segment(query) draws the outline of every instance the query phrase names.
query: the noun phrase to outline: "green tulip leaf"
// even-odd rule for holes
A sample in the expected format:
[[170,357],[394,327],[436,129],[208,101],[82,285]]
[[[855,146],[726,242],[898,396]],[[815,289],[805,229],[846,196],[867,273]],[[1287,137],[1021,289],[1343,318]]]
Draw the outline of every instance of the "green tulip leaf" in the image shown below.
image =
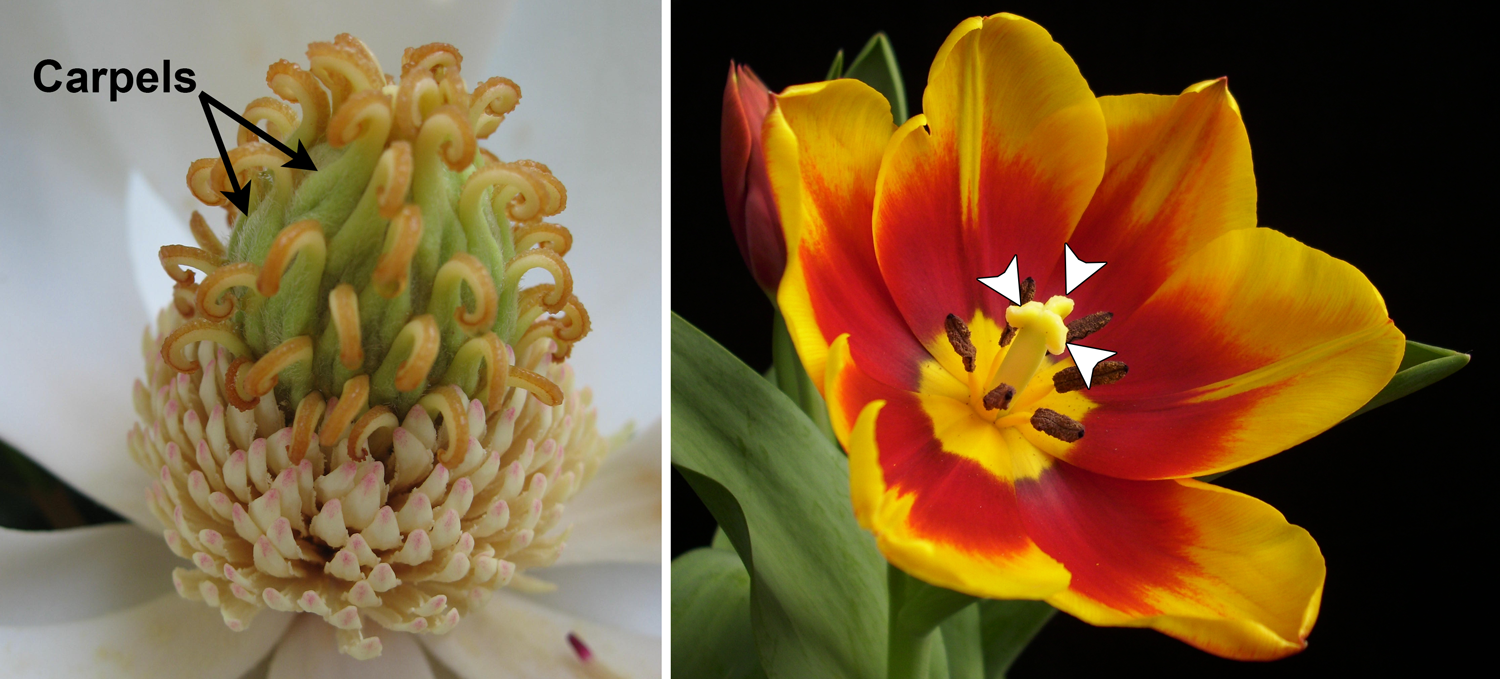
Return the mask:
[[711,544],[712,548],[733,552],[734,548],[730,542],[727,535],[722,528],[716,528]]
[[751,624],[750,601],[750,576],[735,552],[720,549],[700,548],[675,558],[671,565],[671,615],[673,640],[671,667],[676,675],[717,679],[752,679],[766,677],[757,657]]
[[1433,384],[1455,373],[1469,363],[1470,355],[1451,350],[1419,343],[1407,340],[1406,350],[1397,372],[1386,386],[1366,404],[1347,418],[1352,418],[1408,395]]
[[985,679],[985,666],[982,642],[980,611],[978,605],[969,605],[947,619],[939,627],[944,643],[948,669],[948,679]]
[[836,54],[834,59],[826,75],[825,80],[833,80],[843,77],[844,69],[844,53],[841,48]]
[[847,461],[785,395],[675,313],[672,320],[672,462],[714,515],[750,575],[750,612],[757,650],[767,676],[776,678],[825,677],[880,679],[885,676],[888,606],[883,560],[870,536],[853,521]]
[[980,629],[985,679],[1002,679],[1015,660],[1057,611],[1046,602],[1023,600],[982,600],[977,607],[980,618]]
[[902,77],[893,48],[888,37],[882,32],[878,32],[871,38],[849,66],[843,73],[843,77],[857,79],[869,85],[885,96],[891,106],[894,122],[899,125],[908,119],[907,101]]

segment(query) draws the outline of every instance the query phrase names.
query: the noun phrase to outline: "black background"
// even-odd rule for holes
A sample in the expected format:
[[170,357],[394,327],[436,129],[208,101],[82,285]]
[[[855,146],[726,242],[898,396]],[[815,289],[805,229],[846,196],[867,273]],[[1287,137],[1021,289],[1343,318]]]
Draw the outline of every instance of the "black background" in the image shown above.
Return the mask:
[[[718,135],[723,86],[730,58],[749,63],[773,90],[822,78],[836,50],[844,48],[847,63],[877,29],[890,34],[905,77],[910,113],[918,114],[929,61],[950,30],[964,17],[1008,10],[1039,22],[1069,51],[1096,94],[1176,93],[1189,84],[1227,74],[1250,135],[1259,194],[1258,221],[1358,266],[1380,289],[1398,326],[1413,340],[1475,353],[1472,365],[1436,386],[1338,427],[1290,451],[1234,472],[1218,482],[1269,502],[1316,537],[1328,562],[1328,578],[1319,621],[1303,654],[1271,664],[1223,661],[1153,631],[1092,627],[1063,614],[1054,618],[1016,663],[1010,677],[1069,676],[1101,671],[1148,671],[1159,676],[1279,676],[1337,672],[1423,673],[1491,666],[1494,562],[1486,546],[1495,540],[1488,467],[1496,449],[1489,410],[1487,351],[1480,335],[1493,321],[1489,233],[1493,228],[1494,112],[1488,21],[1421,3],[1399,13],[1265,8],[1226,2],[1140,7],[1062,3],[914,3],[903,6],[758,2],[728,10],[718,3],[674,3],[672,16],[672,308],[760,371],[768,367],[771,307],[742,264],[725,216],[718,170]],[[675,472],[672,485],[672,554],[708,544],[714,521]]]

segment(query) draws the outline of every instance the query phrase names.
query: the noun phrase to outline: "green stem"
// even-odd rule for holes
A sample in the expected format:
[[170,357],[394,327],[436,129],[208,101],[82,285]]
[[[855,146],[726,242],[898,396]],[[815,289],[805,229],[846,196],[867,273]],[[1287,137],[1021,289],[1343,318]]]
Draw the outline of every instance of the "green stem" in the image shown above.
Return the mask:
[[773,360],[772,373],[777,387],[794,402],[831,441],[837,442],[830,425],[825,403],[805,370],[799,357],[784,320],[778,309],[773,316],[773,335],[772,342]]
[[977,601],[975,597],[934,586],[911,577],[893,565],[888,565],[888,584],[890,605],[888,678],[893,679],[914,679],[928,676],[936,636],[933,632],[947,619]]

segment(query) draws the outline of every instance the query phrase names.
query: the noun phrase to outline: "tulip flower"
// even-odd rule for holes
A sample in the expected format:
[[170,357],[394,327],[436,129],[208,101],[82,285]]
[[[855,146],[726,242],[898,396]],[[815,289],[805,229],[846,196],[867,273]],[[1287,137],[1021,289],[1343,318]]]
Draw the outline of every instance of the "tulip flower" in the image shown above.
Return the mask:
[[[301,516],[308,524],[294,527],[284,510],[303,489],[261,487],[257,464],[262,450],[271,452],[267,475],[280,463],[280,443],[291,442],[304,456],[291,470],[318,458],[341,454],[315,437],[278,435],[277,418],[296,429],[298,405],[315,402],[310,393],[326,393],[323,424],[311,432],[320,436],[339,409],[332,396],[351,403],[361,395],[321,385],[320,367],[303,374],[285,370],[258,402],[247,423],[230,402],[229,385],[244,385],[247,380],[222,380],[232,361],[207,342],[162,356],[155,345],[205,314],[194,295],[173,295],[173,279],[160,266],[131,257],[142,234],[179,231],[187,238],[183,169],[192,158],[212,153],[211,140],[195,98],[185,95],[175,106],[149,106],[130,94],[89,114],[93,102],[36,96],[9,101],[3,113],[4,136],[42,164],[6,170],[0,195],[6,241],[0,256],[8,275],[0,283],[0,307],[15,326],[28,328],[26,333],[8,333],[0,348],[0,371],[10,388],[0,400],[0,436],[50,470],[132,522],[43,533],[0,530],[0,590],[5,593],[7,615],[0,619],[0,663],[36,676],[127,676],[200,677],[361,675],[422,677],[449,671],[465,678],[545,674],[559,676],[658,676],[660,671],[653,611],[658,610],[660,453],[659,427],[649,425],[632,443],[609,454],[590,479],[575,471],[578,493],[564,508],[561,504],[571,482],[546,469],[523,471],[522,486],[538,482],[532,471],[543,471],[551,492],[530,485],[535,503],[511,502],[513,522],[526,522],[522,515],[542,510],[529,549],[559,536],[541,529],[544,522],[575,525],[556,567],[521,572],[525,559],[518,560],[508,588],[487,596],[496,579],[479,578],[492,568],[480,547],[471,552],[467,568],[452,554],[441,563],[456,570],[423,575],[419,566],[400,568],[394,552],[377,548],[366,554],[355,543],[373,538],[387,515],[397,518],[393,526],[418,558],[426,552],[411,540],[421,530],[435,556],[441,554],[443,505],[455,510],[460,547],[486,517],[460,508],[473,492],[469,507],[486,509],[481,486],[504,493],[505,469],[483,485],[484,465],[472,470],[466,485],[459,472],[471,452],[514,453],[535,461],[550,453],[555,460],[574,454],[581,465],[608,444],[590,431],[589,396],[567,383],[597,381],[599,394],[594,400],[601,430],[614,430],[627,416],[655,420],[654,398],[640,398],[641,388],[654,389],[660,369],[638,355],[656,356],[658,341],[634,341],[629,317],[611,321],[609,308],[594,317],[596,322],[616,328],[618,343],[606,354],[583,342],[564,365],[557,362],[568,341],[563,321],[533,338],[534,346],[558,347],[529,370],[539,378],[516,374],[545,393],[549,382],[564,394],[563,404],[547,405],[525,389],[502,395],[487,363],[463,356],[471,325],[477,338],[496,331],[487,313],[490,300],[482,278],[467,271],[452,272],[463,282],[452,284],[466,311],[434,320],[440,330],[427,386],[460,391],[467,413],[450,405],[432,432],[451,445],[433,447],[425,436],[430,432],[411,418],[444,411],[441,403],[411,407],[386,435],[369,428],[411,452],[435,452],[434,463],[454,463],[421,471],[435,493],[427,497],[434,513],[433,526],[402,529],[393,485],[372,497],[374,506],[358,495],[366,482],[377,490],[387,479],[365,473],[343,498],[351,511]],[[516,53],[536,63],[509,73],[528,84],[528,102],[510,120],[531,118],[529,135],[496,134],[497,149],[522,155],[548,156],[559,175],[585,177],[569,184],[575,208],[569,221],[576,243],[567,260],[577,296],[604,295],[603,280],[645,281],[640,291],[628,286],[610,286],[611,305],[623,310],[654,307],[660,295],[650,284],[655,278],[610,266],[614,263],[648,262],[659,248],[657,220],[649,214],[622,216],[608,204],[633,192],[626,187],[605,197],[589,190],[591,186],[617,184],[624,171],[606,157],[598,164],[603,183],[584,167],[596,156],[587,141],[603,133],[633,134],[616,120],[564,102],[595,96],[597,92],[573,93],[563,83],[591,56],[575,49],[610,36],[569,35],[562,18],[536,4],[510,11],[510,18],[529,30],[509,31]],[[148,8],[126,6],[88,17],[45,16],[49,9],[35,8],[33,19],[13,23],[19,27],[53,26],[67,35],[34,34],[34,28],[7,32],[5,54],[13,61],[34,57],[44,44],[67,46],[59,58],[73,64],[98,65],[146,45],[171,51],[174,60],[197,57],[200,86],[233,107],[277,91],[264,91],[267,61],[298,58],[302,50],[283,51],[284,43],[328,38],[314,16],[301,23],[277,22],[274,32],[259,32],[207,8],[176,8],[171,16],[149,17]],[[376,53],[397,57],[385,64],[402,73],[397,35],[439,36],[465,47],[470,61],[462,65],[468,84],[457,83],[458,54],[439,47],[420,55],[446,61],[434,76],[450,87],[424,90],[423,94],[462,99],[461,94],[505,93],[470,74],[493,70],[485,49],[498,41],[505,5],[460,3],[408,12],[401,7],[335,6],[328,9],[377,39],[365,51],[352,39],[342,38],[320,48],[331,73],[344,72],[348,87],[334,84],[328,118],[314,118],[285,105],[261,104],[267,129],[290,120],[286,133],[307,123],[314,155],[339,111],[359,102],[379,107],[372,97],[385,83],[352,84],[352,78],[382,70],[341,69]],[[313,200],[312,191],[364,191],[371,186],[338,160],[353,161],[356,154],[347,150],[337,161],[319,157],[319,171],[288,185],[255,173],[253,209],[279,200],[278,189]],[[273,239],[269,251],[244,260],[268,271],[276,268],[267,259],[283,248],[291,274],[267,294],[259,310],[268,314],[277,297],[291,298],[314,287],[322,295],[318,276],[297,277],[296,271],[319,260],[309,231],[283,245]],[[418,133],[415,139],[401,139],[396,131],[390,144],[368,144],[374,173],[385,179],[373,194],[379,199],[401,176],[402,162],[380,162],[391,149],[407,142],[415,156],[414,183],[424,171],[451,182],[452,155],[422,171],[420,129],[439,113],[416,106],[406,113]],[[384,292],[404,293],[426,284],[428,293],[443,287],[441,267],[428,279],[417,264],[403,286],[381,287],[378,272],[338,281],[371,286],[369,297],[385,299]],[[499,115],[498,97],[449,120],[454,131],[467,127],[482,136]],[[163,302],[170,305],[146,341],[145,399],[138,399],[134,416],[126,386],[141,373],[141,330]],[[539,206],[560,197],[537,165],[515,168]],[[198,478],[242,508],[224,524],[216,519],[213,499],[204,512]],[[355,123],[340,130],[349,146],[358,146],[382,119],[378,111],[365,110]],[[287,590],[273,571],[294,575],[316,596],[284,601],[267,591]],[[212,255],[214,239],[227,232],[218,220],[194,221],[193,235],[202,238],[199,248]],[[532,426],[513,428],[507,444],[492,438],[505,426],[501,398],[514,407],[517,426],[531,414]],[[171,266],[204,263],[200,253],[174,249],[167,253],[170,274],[198,273]],[[527,247],[559,249],[556,229],[526,231]],[[261,293],[259,277],[216,301],[239,304]],[[360,346],[364,359],[375,364],[405,349],[398,340],[393,347]],[[260,530],[272,549],[245,551],[238,528]],[[375,468],[374,448],[342,448],[356,466]],[[465,614],[442,636],[422,632],[418,620],[426,620],[427,632],[460,607]],[[221,443],[244,447],[248,484],[242,489],[233,473],[239,457]],[[480,253],[469,251],[497,284],[497,298],[515,282],[504,280]],[[342,548],[333,549],[325,542],[341,518],[349,535]],[[443,145],[444,152],[485,154],[464,138]],[[129,445],[120,435],[138,415],[148,420]],[[331,378],[344,366],[343,341],[328,357]],[[288,337],[282,337],[251,353],[253,358],[266,361]],[[477,380],[436,366],[446,355],[449,365],[475,367]],[[322,95],[326,80],[290,75],[291,79]],[[367,397],[373,413],[380,406],[376,386],[382,380],[376,367]],[[445,467],[454,470],[442,501],[433,501]],[[602,216],[610,221],[607,238],[624,237],[621,243],[600,247]],[[513,316],[512,329],[525,336],[535,319]],[[175,457],[167,449],[184,423],[189,445],[177,445]],[[402,507],[420,523],[426,523],[421,501]],[[199,370],[178,373],[171,360],[197,361]],[[494,405],[501,419],[464,417]],[[326,260],[330,271],[341,245],[329,239]],[[235,128],[219,119],[227,144],[236,146]],[[226,179],[212,175],[213,160],[198,189]],[[370,508],[377,510],[363,531],[346,521],[361,522]],[[282,69],[285,73],[317,71],[317,63]],[[213,413],[220,411],[226,440],[219,440]],[[361,621],[337,615],[342,609],[370,615]],[[572,137],[583,142],[576,151],[555,141]],[[401,395],[389,396],[392,410],[406,409]],[[419,205],[424,225],[442,224]],[[460,437],[481,444],[457,453]],[[353,564],[338,559],[339,550],[352,548]],[[315,492],[335,491],[326,474]],[[396,471],[401,453],[393,452],[385,465]],[[203,280],[188,281],[178,277],[178,293]],[[419,186],[407,201],[396,201],[407,207],[422,196]],[[202,424],[208,457],[195,439]],[[142,459],[167,477],[141,471]],[[380,265],[357,252],[350,261]],[[422,66],[415,63],[410,73],[423,83]],[[233,239],[221,239],[227,257],[234,249]],[[230,153],[237,170],[248,155]],[[253,345],[256,339],[236,328],[239,339]],[[412,224],[398,209],[392,223]],[[528,343],[519,335],[503,342],[514,346]],[[192,127],[175,122],[183,108]],[[292,526],[289,546],[279,526]],[[467,418],[468,432],[449,424]],[[445,580],[453,586],[449,593],[435,592]],[[360,661],[350,656],[368,656],[378,649],[379,657]],[[251,378],[255,361],[240,366]],[[495,577],[510,569],[494,562]],[[329,316],[320,317],[334,328],[341,322]],[[311,352],[314,360],[326,347],[314,345]],[[455,214],[450,226],[456,229],[464,216]],[[447,191],[426,194],[442,202]],[[377,199],[374,209],[379,214],[388,206]],[[393,131],[402,120],[399,114],[391,116]],[[641,88],[649,111],[650,89]],[[347,311],[348,305],[336,300],[330,305]],[[239,489],[251,498],[247,504],[239,499]],[[376,239],[375,254],[380,254],[383,239]],[[509,166],[490,158],[489,167]],[[455,351],[444,345],[461,338]],[[643,47],[655,53],[654,39]],[[399,236],[388,250],[401,248]],[[488,360],[502,354],[480,352]],[[250,523],[234,521],[242,512]],[[264,608],[250,620],[251,608]],[[402,608],[403,600],[421,611]],[[448,376],[457,386],[442,386]],[[254,441],[235,440],[248,433]],[[619,256],[637,250],[641,256]],[[254,95],[235,96],[241,89]]]
[[[1266,458],[1325,431],[1371,399],[1395,374],[1405,343],[1374,286],[1353,266],[1256,223],[1256,186],[1246,130],[1225,79],[1194,83],[1177,96],[1094,96],[1068,54],[1038,24],[1003,14],[966,20],[944,42],[931,66],[921,114],[894,129],[886,99],[860,82],[844,80],[792,87],[780,94],[766,125],[766,161],[790,253],[777,297],[803,364],[828,402],[833,429],[848,453],[855,515],[893,565],[929,583],[979,597],[1042,600],[1091,624],[1153,628],[1214,654],[1236,659],[1274,659],[1301,651],[1317,617],[1325,576],[1324,558],[1310,534],[1255,498],[1194,479]],[[1118,354],[1094,369],[1089,387],[1065,347],[1083,338]],[[1106,267],[1075,290],[1065,291],[1064,245]],[[1024,278],[1017,305],[975,281],[1005,272],[1014,257]]]
[[748,66],[731,64],[724,95],[721,131],[721,170],[726,206],[737,245],[746,264],[758,284],[769,294],[774,294],[785,266],[786,254],[780,219],[768,180],[761,144],[763,122],[775,103],[775,97]]

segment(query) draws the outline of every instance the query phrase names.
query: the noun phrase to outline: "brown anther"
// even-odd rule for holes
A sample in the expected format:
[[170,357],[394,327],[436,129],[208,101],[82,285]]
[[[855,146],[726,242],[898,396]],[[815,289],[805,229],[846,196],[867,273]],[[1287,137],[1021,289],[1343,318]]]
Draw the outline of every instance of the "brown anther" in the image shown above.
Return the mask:
[[[1014,339],[1019,329],[1006,323],[999,341],[999,347],[1007,347]],[[1003,318],[1001,322],[1005,322]]]
[[1032,301],[1035,296],[1036,290],[1036,285],[1033,277],[1028,277],[1021,281],[1019,285],[1020,303],[1024,305]]
[[1112,319],[1113,313],[1101,311],[1075,320],[1067,324],[1068,332],[1066,342],[1073,342],[1084,338],[1102,329]]
[[988,410],[1003,410],[1008,408],[1016,392],[1015,388],[1007,384],[1001,383],[987,394],[983,399],[983,405]]
[[944,321],[948,340],[957,354],[962,357],[965,370],[971,373],[975,370],[976,349],[972,343],[970,331],[966,325],[958,316],[949,313]]
[[1045,408],[1038,408],[1030,419],[1030,423],[1036,430],[1068,443],[1076,442],[1084,437],[1084,428],[1082,424],[1056,411]]
[[[1092,377],[1092,385],[1097,386],[1110,384],[1120,381],[1128,372],[1128,367],[1125,363],[1118,361],[1102,361],[1095,365]],[[1082,389],[1086,387],[1080,371],[1075,365],[1056,372],[1053,376],[1054,387],[1057,393],[1065,393]]]

